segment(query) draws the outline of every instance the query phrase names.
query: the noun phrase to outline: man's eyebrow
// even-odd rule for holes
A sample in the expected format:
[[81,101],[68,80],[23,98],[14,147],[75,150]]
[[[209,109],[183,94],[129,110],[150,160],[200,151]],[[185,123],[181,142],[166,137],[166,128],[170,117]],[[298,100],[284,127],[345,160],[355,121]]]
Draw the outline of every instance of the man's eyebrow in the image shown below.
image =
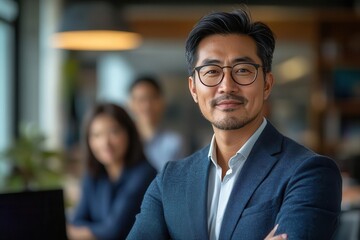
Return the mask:
[[231,62],[236,63],[246,62],[255,63],[255,62],[251,57],[245,56],[244,57],[240,57],[236,58]]
[[[255,63],[254,59],[250,57],[246,56],[241,56],[243,57],[238,57],[232,60],[232,64],[240,63],[245,62]],[[213,59],[209,58],[208,59],[204,59],[201,63],[202,65],[211,64],[216,64],[218,65],[222,63],[223,62],[217,59]]]
[[222,62],[220,60],[216,59],[204,59],[202,62],[203,65],[210,64],[219,64]]

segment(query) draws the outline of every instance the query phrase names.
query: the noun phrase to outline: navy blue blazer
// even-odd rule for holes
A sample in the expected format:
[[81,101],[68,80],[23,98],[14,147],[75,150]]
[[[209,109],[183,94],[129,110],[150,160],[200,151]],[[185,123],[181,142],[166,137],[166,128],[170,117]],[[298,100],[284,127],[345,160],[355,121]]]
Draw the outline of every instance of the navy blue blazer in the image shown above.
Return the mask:
[[[255,144],[239,175],[229,199],[222,223],[219,239],[232,239],[251,240],[264,239],[276,224],[280,224],[277,233],[287,233],[290,240],[302,239],[313,239],[320,240],[331,239],[337,227],[341,204],[342,186],[341,176],[337,165],[330,159],[315,153],[282,135],[269,123],[269,122]],[[207,187],[210,162],[208,155],[209,145],[184,160],[169,162],[148,188],[143,201],[140,214],[136,216],[136,221],[127,239],[133,240],[146,239],[208,239]]]

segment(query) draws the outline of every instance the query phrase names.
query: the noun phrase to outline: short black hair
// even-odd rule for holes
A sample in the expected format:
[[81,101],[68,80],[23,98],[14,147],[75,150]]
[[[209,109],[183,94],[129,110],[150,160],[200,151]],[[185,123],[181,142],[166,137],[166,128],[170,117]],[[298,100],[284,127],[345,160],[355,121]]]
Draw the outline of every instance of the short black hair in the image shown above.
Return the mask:
[[275,39],[274,34],[270,28],[265,24],[261,22],[253,22],[249,13],[245,7],[229,13],[227,12],[213,12],[201,18],[191,31],[186,41],[186,60],[187,62],[189,75],[193,74],[194,65],[197,60],[197,48],[200,42],[206,37],[217,34],[223,35],[232,34],[242,34],[247,35],[255,41],[257,48],[257,53],[262,62],[264,73],[271,71],[272,60],[275,47]]
[[152,86],[156,91],[159,95],[161,95],[163,94],[163,90],[161,86],[156,78],[152,76],[144,75],[145,76],[140,76],[135,79],[134,80],[130,85],[129,88],[129,93],[131,93],[136,86],[142,83],[146,83]]

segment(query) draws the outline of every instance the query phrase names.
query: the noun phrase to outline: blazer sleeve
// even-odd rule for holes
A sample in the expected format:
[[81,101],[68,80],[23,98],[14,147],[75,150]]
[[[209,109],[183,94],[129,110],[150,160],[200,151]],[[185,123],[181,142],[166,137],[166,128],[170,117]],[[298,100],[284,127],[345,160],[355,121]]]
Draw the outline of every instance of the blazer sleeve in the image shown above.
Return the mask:
[[339,170],[335,163],[331,159],[321,156],[316,156],[308,159],[298,166],[290,180],[285,191],[286,191],[280,211],[277,216],[276,223],[280,224],[277,233],[287,233],[290,239],[332,239],[338,224],[338,220],[341,208],[342,180]]
[[144,197],[142,204],[140,213],[136,216],[136,220],[134,225],[131,230],[127,238],[129,240],[154,239],[160,240],[165,239],[170,239],[170,236],[168,232],[164,216],[163,202],[162,189],[162,176],[163,175],[159,174],[150,185]]

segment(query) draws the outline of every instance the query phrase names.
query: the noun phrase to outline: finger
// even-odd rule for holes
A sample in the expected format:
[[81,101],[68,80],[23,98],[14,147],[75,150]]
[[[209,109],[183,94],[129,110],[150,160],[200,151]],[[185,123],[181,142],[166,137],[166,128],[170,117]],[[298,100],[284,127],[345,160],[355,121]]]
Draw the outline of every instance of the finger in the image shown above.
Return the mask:
[[265,240],[267,240],[274,236],[275,233],[278,227],[278,224],[275,225],[275,226],[271,231],[266,237]]
[[271,237],[265,240],[287,240],[287,234],[281,234],[273,237]]

